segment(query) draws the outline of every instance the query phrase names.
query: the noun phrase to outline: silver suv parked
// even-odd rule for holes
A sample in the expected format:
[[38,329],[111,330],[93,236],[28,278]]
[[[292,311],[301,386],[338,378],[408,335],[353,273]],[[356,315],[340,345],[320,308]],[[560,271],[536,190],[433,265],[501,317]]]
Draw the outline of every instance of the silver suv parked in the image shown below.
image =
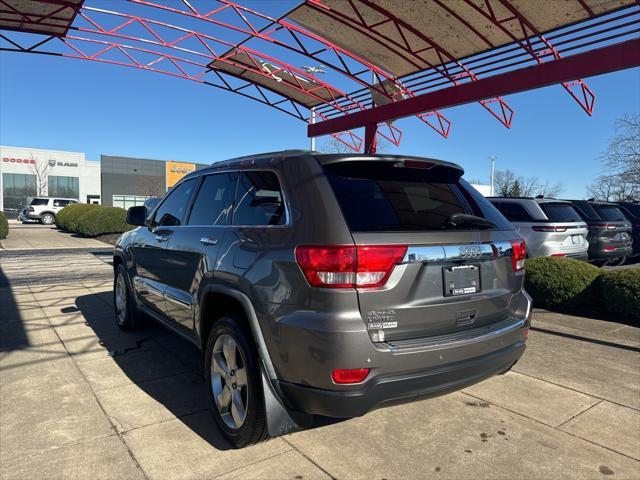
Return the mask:
[[574,208],[570,202],[553,199],[537,198],[492,197],[488,200],[510,221],[526,241],[528,257],[555,256],[568,257],[587,261],[589,244],[587,240],[588,230],[587,225]]
[[213,416],[222,432],[237,448],[311,424],[315,416],[353,418],[379,407],[444,394],[509,370],[524,352],[532,302],[523,289],[525,243],[504,217],[462,177],[462,167],[443,161],[403,156],[323,155],[312,152],[288,151],[226,161],[190,174],[179,182],[148,215],[145,206],[130,207],[127,222],[140,227],[122,235],[114,249],[114,301],[117,323],[123,330],[139,327],[142,312],[198,345],[205,353],[205,374]]
[[23,213],[23,219],[33,220],[37,220],[46,225],[52,225],[55,221],[56,214],[65,207],[71,204],[77,203],[79,202],[75,199],[56,197],[34,197],[31,201],[26,209]]

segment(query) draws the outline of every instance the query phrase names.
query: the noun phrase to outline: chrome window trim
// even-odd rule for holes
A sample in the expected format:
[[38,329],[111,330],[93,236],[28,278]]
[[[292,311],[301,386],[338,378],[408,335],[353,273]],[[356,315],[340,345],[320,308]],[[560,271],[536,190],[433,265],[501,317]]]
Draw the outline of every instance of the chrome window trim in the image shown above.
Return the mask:
[[[287,228],[291,227],[290,207],[288,197],[285,191],[280,173],[276,170],[271,168],[265,167],[266,168],[244,169],[225,169],[218,171],[194,175],[190,178],[206,177],[212,175],[228,173],[240,173],[248,171],[267,171],[275,174],[280,186],[283,204],[285,208],[285,223],[278,225],[237,225],[232,223],[224,225],[181,225],[170,228],[191,227],[208,228],[212,227],[239,228],[270,228]],[[231,212],[231,222],[233,222],[233,212]],[[193,201],[194,204],[197,197],[196,196]],[[234,195],[234,204],[235,202],[235,193]],[[237,180],[236,181],[236,189],[237,187]]]
[[[462,244],[429,246],[409,246],[401,264],[432,263],[450,261],[481,261],[511,255],[512,246],[509,241],[497,241],[499,242]],[[463,254],[466,251],[470,251],[468,255]]]

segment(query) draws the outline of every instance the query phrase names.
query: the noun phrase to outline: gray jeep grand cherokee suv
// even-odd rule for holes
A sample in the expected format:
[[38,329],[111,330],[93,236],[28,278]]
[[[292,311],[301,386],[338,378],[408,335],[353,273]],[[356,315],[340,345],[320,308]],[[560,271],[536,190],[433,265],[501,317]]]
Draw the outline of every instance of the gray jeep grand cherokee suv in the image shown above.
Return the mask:
[[463,170],[455,164],[431,159],[396,156],[330,155],[300,151],[287,151],[220,162],[184,177],[148,215],[145,207],[130,207],[127,222],[140,226],[119,238],[114,253],[114,302],[118,323],[124,330],[139,327],[142,312],[192,341],[205,352],[205,373],[214,419],[236,448],[248,445],[267,437],[310,426],[321,417],[353,418],[381,406],[444,394],[509,370],[522,355],[529,326],[531,301],[523,289],[525,244],[501,214],[462,178]]

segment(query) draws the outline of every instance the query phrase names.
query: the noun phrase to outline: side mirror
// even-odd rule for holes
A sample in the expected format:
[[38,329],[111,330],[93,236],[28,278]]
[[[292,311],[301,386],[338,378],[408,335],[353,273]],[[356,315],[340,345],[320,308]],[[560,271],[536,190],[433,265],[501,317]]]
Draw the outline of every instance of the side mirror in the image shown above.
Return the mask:
[[147,214],[147,210],[145,206],[134,206],[127,209],[126,221],[129,225],[140,226],[144,226],[146,220]]

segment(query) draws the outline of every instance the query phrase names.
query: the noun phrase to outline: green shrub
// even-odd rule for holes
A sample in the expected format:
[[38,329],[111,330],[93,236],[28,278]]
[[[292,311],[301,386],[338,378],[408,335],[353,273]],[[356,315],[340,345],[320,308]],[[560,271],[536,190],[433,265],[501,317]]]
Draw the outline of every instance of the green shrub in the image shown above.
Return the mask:
[[134,227],[126,223],[126,210],[116,207],[110,207],[104,206],[99,208],[90,209],[77,219],[77,227],[75,231],[80,234],[85,236],[94,237],[100,235],[114,233],[121,233],[130,230]]
[[63,230],[73,232],[77,232],[77,220],[83,215],[92,209],[99,208],[99,205],[91,204],[83,204],[79,203],[70,205],[62,209],[56,216],[56,223],[57,227]]
[[7,219],[3,212],[0,212],[0,239],[3,239],[7,237],[9,229]]
[[603,311],[619,314],[634,320],[640,320],[640,269],[632,268],[633,269],[615,270],[603,272],[599,277],[597,282],[600,295],[601,307]]
[[525,283],[525,289],[532,296],[534,306],[559,310],[574,310],[578,308],[588,308],[596,305],[598,295],[594,283],[600,272],[598,268],[585,262],[561,257],[543,257],[526,260],[525,267],[526,272]]

